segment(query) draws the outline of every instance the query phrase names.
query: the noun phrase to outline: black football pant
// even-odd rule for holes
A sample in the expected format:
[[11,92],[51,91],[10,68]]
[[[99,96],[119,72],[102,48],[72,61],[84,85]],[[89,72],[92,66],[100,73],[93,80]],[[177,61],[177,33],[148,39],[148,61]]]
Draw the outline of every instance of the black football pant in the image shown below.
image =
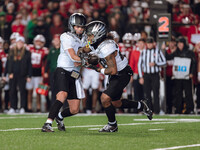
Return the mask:
[[[147,100],[148,98],[148,104],[151,109],[152,109],[155,114],[159,114],[160,110],[159,92],[160,86],[160,78],[159,73],[146,74],[145,72],[144,77],[144,87],[143,85],[144,91],[144,96]],[[151,93],[153,90],[153,102],[152,100]]]

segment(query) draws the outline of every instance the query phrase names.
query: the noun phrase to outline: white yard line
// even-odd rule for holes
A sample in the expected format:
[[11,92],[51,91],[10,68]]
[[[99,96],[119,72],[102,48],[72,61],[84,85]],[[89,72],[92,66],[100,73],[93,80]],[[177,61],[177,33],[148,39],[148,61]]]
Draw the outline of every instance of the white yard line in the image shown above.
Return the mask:
[[[170,121],[183,122],[200,122],[200,119],[171,119],[164,118],[160,119],[152,119],[152,121]],[[132,119],[135,121],[146,121],[149,119]]]
[[[122,124],[118,124],[118,126],[125,126],[136,125],[140,125],[155,124],[165,124],[178,123],[176,122],[150,122],[146,123],[134,123]],[[67,128],[86,128],[101,127],[105,125],[81,125],[79,126],[64,126]],[[24,130],[22,131],[29,130],[38,130],[42,128],[13,128],[15,129],[10,129],[0,130],[0,132],[3,131],[1,132],[6,131],[20,131]],[[56,128],[58,127],[54,127],[52,128]]]
[[170,150],[179,149],[193,147],[200,147],[200,144],[195,144],[191,145],[179,146],[165,148],[151,149],[154,150]]
[[160,131],[165,129],[147,129],[150,131]]

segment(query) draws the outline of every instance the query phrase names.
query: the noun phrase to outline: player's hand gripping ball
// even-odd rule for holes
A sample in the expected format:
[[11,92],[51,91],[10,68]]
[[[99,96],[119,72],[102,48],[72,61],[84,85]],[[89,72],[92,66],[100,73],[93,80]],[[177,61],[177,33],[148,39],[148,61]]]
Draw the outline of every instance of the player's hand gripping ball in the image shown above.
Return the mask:
[[97,65],[99,63],[99,59],[98,56],[90,54],[88,57],[88,63],[92,65]]

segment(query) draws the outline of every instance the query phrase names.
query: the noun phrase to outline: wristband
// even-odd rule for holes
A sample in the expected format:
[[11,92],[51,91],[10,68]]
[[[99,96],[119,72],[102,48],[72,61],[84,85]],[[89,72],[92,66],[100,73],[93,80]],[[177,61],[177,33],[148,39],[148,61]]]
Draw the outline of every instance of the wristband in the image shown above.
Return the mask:
[[198,72],[198,76],[200,76],[200,72]]
[[99,71],[103,74],[105,74],[105,68],[103,68]]

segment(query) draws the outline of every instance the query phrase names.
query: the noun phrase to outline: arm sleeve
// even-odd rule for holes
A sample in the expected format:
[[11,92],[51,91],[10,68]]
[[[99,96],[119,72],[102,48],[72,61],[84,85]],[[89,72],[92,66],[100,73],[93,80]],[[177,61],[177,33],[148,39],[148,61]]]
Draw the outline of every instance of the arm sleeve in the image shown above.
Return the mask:
[[130,59],[129,64],[133,71],[133,74],[135,72],[134,67],[135,69],[134,57],[134,53],[132,52],[130,56]]
[[161,50],[158,50],[158,55],[159,53],[158,58],[156,61],[156,65],[159,66],[165,66],[166,64],[166,59]]
[[143,52],[141,52],[138,63],[138,70],[139,78],[142,78],[143,77],[142,72],[142,60]]

